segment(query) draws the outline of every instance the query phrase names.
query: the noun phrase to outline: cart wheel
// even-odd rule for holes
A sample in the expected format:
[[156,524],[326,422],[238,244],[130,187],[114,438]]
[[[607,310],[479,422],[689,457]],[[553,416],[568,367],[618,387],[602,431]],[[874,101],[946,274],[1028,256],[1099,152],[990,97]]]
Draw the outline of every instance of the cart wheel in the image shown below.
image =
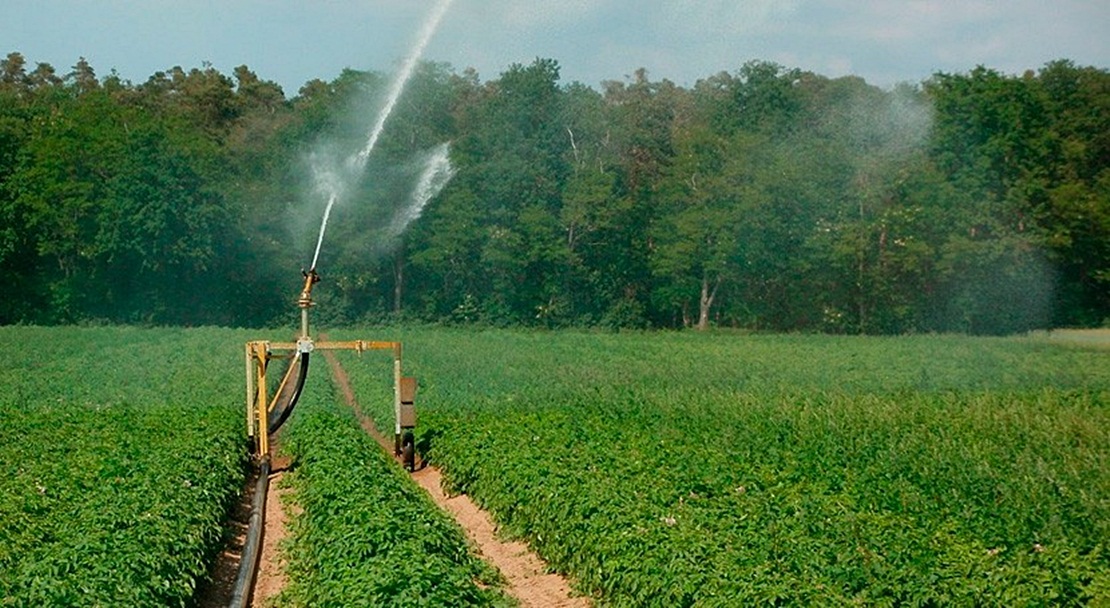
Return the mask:
[[402,441],[402,462],[404,469],[408,472],[414,471],[414,459],[415,455],[414,442],[414,438],[412,432],[406,432]]

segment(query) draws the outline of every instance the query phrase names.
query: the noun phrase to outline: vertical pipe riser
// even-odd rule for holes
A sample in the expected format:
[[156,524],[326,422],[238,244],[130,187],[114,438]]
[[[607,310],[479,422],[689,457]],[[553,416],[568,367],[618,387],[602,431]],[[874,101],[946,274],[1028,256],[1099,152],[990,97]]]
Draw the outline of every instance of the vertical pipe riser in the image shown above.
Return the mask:
[[394,376],[395,444],[395,455],[401,454],[401,382],[402,372],[401,361],[402,355],[400,342],[394,345]]

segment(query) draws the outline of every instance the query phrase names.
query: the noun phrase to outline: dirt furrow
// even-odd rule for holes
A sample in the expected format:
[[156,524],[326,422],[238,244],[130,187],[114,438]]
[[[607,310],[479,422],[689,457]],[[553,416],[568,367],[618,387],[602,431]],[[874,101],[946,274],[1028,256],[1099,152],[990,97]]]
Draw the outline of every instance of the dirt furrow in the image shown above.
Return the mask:
[[586,598],[571,596],[571,589],[565,578],[558,574],[547,572],[546,563],[523,542],[505,541],[497,538],[496,527],[489,514],[480,508],[465,494],[449,496],[443,491],[441,471],[431,465],[413,473],[413,479],[428,492],[438,505],[453,516],[480,549],[483,557],[503,574],[509,583],[508,593],[519,600],[524,607],[548,608],[584,608],[590,605]]
[[[250,606],[254,608],[262,608],[285,587],[284,563],[278,550],[278,543],[286,536],[286,519],[282,504],[283,496],[290,491],[279,486],[289,462],[287,458],[278,457],[272,462],[273,470],[269,478],[258,566],[253,583]],[[257,478],[257,472],[251,475],[228,524],[230,535],[224,550],[218,555],[212,573],[212,580],[201,586],[196,595],[196,607],[201,608],[226,608],[232,601],[241,561],[241,555],[245,544]]]
[[[523,542],[505,541],[497,538],[496,527],[490,515],[481,509],[466,495],[448,496],[442,488],[442,475],[436,467],[421,463],[412,478],[428,492],[437,505],[455,519],[478,548],[482,558],[498,569],[508,582],[508,593],[519,600],[524,608],[586,608],[591,605],[587,598],[571,596],[571,588],[566,579],[559,574],[548,572],[545,562]],[[379,432],[370,419],[361,411],[350,385],[349,378],[333,353],[325,351],[324,355],[345,401],[355,412],[363,428],[389,453],[393,453],[393,443]]]
[[246,538],[256,480],[255,475],[250,475],[238,502],[232,510],[231,517],[227,524],[228,538],[224,548],[217,557],[211,573],[211,580],[200,585],[195,596],[195,605],[199,608],[226,608],[231,601],[233,595],[243,548]]
[[285,564],[279,549],[279,543],[286,537],[286,514],[283,505],[284,496],[290,492],[289,488],[280,487],[288,463],[275,461],[275,465],[284,465],[270,474],[264,518],[264,529],[257,573],[255,577],[251,603],[252,608],[261,608],[284,589],[287,579],[284,569]]

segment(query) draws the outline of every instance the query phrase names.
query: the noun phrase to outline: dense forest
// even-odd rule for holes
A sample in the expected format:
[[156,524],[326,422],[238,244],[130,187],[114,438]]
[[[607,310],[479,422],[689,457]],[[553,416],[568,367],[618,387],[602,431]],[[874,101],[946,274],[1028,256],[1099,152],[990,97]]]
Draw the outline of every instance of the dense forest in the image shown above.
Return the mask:
[[[981,67],[883,90],[855,77],[833,78],[756,60],[683,87],[643,72],[595,87],[561,81],[557,61],[539,58],[529,65],[511,65],[493,81],[438,63],[422,63],[404,92],[359,183],[335,208],[320,258],[319,318],[326,323],[402,320],[442,323],[630,328],[735,327],[756,330],[882,334],[941,331],[999,334],[1046,327],[1106,325],[1110,319],[1110,72],[1061,60],[1016,76]],[[332,81],[310,80],[293,97],[242,65],[226,76],[210,66],[157,72],[141,84],[98,74],[83,58],[65,74],[11,52],[0,63],[0,267],[5,287],[0,303],[0,324],[121,323],[250,326],[289,324],[302,270],[310,263],[324,204],[312,182],[311,159],[359,148],[389,86],[389,74],[346,70]],[[395,225],[429,151],[448,141],[454,177],[404,231]]]

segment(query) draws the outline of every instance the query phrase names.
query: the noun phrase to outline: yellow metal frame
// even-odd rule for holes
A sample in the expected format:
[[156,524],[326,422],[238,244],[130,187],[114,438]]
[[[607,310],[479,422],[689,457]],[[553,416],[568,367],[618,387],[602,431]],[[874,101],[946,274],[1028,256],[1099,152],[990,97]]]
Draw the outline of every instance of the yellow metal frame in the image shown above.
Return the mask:
[[[352,350],[358,352],[392,350],[394,359],[394,398],[396,426],[395,433],[400,436],[402,342],[358,340],[314,342],[310,339],[303,338],[295,342],[250,341],[245,344],[246,376],[246,420],[248,437],[253,440],[257,437],[257,455],[260,460],[270,458],[270,441],[268,425],[269,415],[277,405],[277,398],[290,378],[300,356],[316,350]],[[289,370],[272,398],[268,395],[267,370],[270,360],[292,358]]]
[[[320,279],[314,269],[304,273],[305,282],[297,302],[301,312],[301,333],[296,342],[249,341],[245,345],[246,377],[246,421],[248,436],[252,441],[257,437],[257,457],[261,460],[270,459],[269,414],[277,405],[277,399],[291,377],[300,357],[316,350],[353,350],[360,354],[369,350],[392,350],[394,358],[394,383],[395,437],[399,439],[401,431],[401,369],[402,347],[401,342],[359,340],[314,342],[309,335],[308,311],[314,304],[311,297],[312,288]],[[287,359],[291,359],[291,364],[272,400],[267,393],[268,386],[266,375],[269,362],[273,359]]]

